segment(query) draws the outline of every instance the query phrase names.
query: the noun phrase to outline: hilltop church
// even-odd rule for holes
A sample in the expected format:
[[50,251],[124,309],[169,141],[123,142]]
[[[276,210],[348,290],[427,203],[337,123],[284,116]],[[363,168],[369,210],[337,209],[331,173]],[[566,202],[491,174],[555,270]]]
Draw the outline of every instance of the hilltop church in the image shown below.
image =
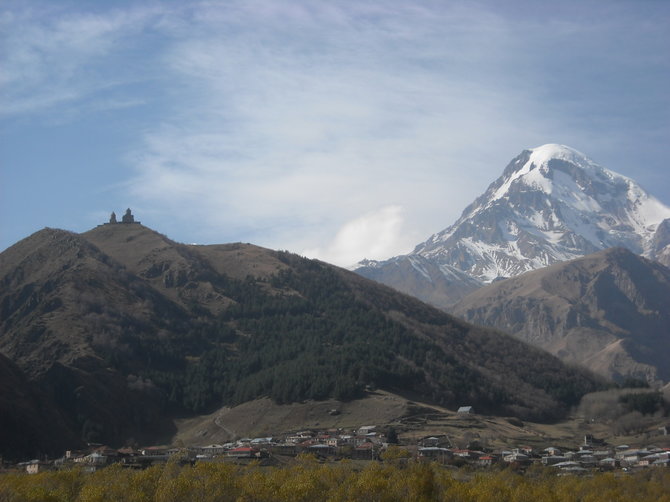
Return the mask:
[[131,208],[128,208],[122,218],[121,222],[118,222],[115,212],[112,212],[110,217],[109,224],[119,224],[117,223],[125,224],[140,223],[139,221],[135,221],[134,217],[131,212]]

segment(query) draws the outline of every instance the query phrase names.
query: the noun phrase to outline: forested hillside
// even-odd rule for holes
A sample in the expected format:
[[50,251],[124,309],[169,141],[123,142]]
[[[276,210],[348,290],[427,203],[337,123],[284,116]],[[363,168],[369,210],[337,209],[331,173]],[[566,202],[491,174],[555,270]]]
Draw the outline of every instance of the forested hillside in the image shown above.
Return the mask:
[[268,395],[278,403],[333,397],[344,400],[360,397],[368,388],[384,388],[446,406],[474,405],[479,411],[543,420],[560,418],[586,392],[600,388],[603,384],[586,372],[567,367],[551,356],[500,333],[473,327],[419,301],[331,265],[250,245],[185,246],[138,224],[105,225],[81,235],[47,228],[0,254],[0,279],[3,283],[0,349],[49,395],[83,439],[117,444],[132,438],[149,442],[152,432],[170,433],[169,417],[202,412]]

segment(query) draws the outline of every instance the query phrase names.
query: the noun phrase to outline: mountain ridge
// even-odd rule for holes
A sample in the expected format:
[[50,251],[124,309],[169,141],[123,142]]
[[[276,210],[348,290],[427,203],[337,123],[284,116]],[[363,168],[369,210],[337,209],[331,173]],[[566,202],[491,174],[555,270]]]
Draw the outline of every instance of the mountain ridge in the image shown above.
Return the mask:
[[[622,246],[640,254],[663,261],[670,257],[670,209],[641,188],[631,179],[601,167],[576,150],[562,145],[549,144],[522,152],[509,163],[501,176],[467,207],[455,223],[416,246],[410,254],[379,262],[365,261],[356,271],[362,275],[385,283],[401,291],[409,292],[404,282],[413,284],[411,293],[445,310],[476,288],[476,282],[452,291],[441,287],[438,295],[434,284],[444,281],[439,275],[450,276],[466,274],[472,280],[484,284],[611,247]],[[424,277],[423,281],[401,262],[407,262]],[[409,273],[399,274],[398,268],[404,269]]]
[[588,367],[606,377],[621,381],[627,378],[636,378],[654,384],[667,382],[670,378],[667,362],[670,352],[670,269],[659,263],[645,259],[624,248],[612,248],[600,252],[557,264],[485,286],[467,296],[452,308],[452,312],[471,322],[503,330],[522,340],[549,351],[566,361]]
[[506,336],[469,325],[417,300],[332,265],[246,244],[199,246],[179,244],[146,227],[135,223],[102,225],[82,234],[50,229],[39,231],[0,254],[0,309],[0,348],[53,402],[82,440],[118,444],[131,440],[147,443],[174,432],[174,417],[268,396],[280,403],[331,397],[350,399],[364,392],[367,386],[413,393],[429,401],[456,406],[467,402],[486,412],[541,419],[558,418],[585,392],[601,387],[603,382],[584,372],[567,369],[555,358]]

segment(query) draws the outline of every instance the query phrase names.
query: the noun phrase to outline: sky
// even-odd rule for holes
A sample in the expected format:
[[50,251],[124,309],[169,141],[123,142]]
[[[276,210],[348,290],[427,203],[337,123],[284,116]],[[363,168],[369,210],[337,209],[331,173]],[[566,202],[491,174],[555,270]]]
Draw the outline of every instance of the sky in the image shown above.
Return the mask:
[[497,1],[300,0],[106,1],[3,0],[0,4],[0,251],[46,226],[83,232],[132,207],[137,220],[177,241],[202,244],[248,242],[349,266],[364,258],[382,259],[412,251],[415,245],[452,224],[522,150],[550,143],[570,145],[603,166],[634,179],[665,204],[670,204],[669,148],[670,126],[670,2],[661,0]]

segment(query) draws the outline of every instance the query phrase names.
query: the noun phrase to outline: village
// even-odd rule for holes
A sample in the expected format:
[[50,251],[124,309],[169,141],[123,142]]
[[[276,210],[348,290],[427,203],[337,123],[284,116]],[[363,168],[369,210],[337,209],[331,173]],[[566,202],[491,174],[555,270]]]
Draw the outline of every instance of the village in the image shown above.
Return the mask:
[[[655,436],[663,446],[656,446],[651,442],[643,445],[609,444],[588,433],[576,439],[572,448],[549,446],[543,448],[520,445],[510,448],[493,448],[482,445],[478,439],[470,437],[467,444],[463,444],[463,437],[456,440],[447,434],[401,437],[394,428],[387,426],[364,425],[353,429],[332,428],[321,430],[304,430],[276,436],[242,438],[231,442],[201,446],[184,445],[111,448],[105,445],[91,444],[84,450],[66,452],[60,459],[36,459],[12,465],[4,465],[5,470],[23,470],[31,474],[49,470],[65,469],[78,467],[87,472],[92,472],[113,464],[132,469],[143,469],[158,463],[174,461],[184,465],[200,462],[224,462],[244,465],[254,463],[260,466],[276,466],[288,464],[301,455],[307,455],[323,462],[349,460],[375,462],[435,462],[450,468],[500,469],[509,468],[522,472],[534,464],[554,469],[557,475],[582,474],[615,470],[626,473],[648,468],[667,468],[670,464],[670,448],[667,444],[668,427],[659,428]],[[459,410],[464,416],[470,413],[469,406]]]

